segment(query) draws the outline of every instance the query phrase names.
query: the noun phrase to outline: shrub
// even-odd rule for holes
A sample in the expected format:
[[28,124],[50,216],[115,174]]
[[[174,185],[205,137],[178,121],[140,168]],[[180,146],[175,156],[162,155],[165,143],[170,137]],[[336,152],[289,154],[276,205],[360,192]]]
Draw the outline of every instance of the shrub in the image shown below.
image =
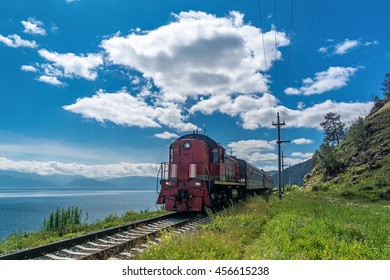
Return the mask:
[[70,207],[67,209],[57,207],[56,211],[50,213],[49,220],[44,219],[44,230],[46,231],[57,232],[61,236],[70,231],[70,229],[81,225],[81,218],[82,210],[77,207]]

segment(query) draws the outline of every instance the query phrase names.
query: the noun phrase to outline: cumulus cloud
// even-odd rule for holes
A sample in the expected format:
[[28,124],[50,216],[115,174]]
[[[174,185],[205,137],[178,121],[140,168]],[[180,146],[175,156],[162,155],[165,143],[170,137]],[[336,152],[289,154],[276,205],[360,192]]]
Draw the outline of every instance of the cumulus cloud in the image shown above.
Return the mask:
[[37,35],[45,36],[46,34],[46,32],[44,28],[43,27],[43,22],[40,21],[30,17],[27,21],[21,21],[21,23],[24,27],[24,31],[22,32],[30,34]]
[[109,121],[119,125],[144,127],[160,127],[164,125],[178,129],[180,131],[190,131],[197,127],[190,123],[186,123],[184,118],[181,113],[181,109],[176,104],[170,103],[162,103],[163,106],[156,106],[150,105],[141,97],[131,95],[124,90],[114,93],[108,93],[101,90],[94,95],[95,96],[77,99],[76,103],[67,106],[63,106],[64,109],[71,112],[80,114],[85,118],[95,119],[100,122]]
[[253,95],[250,96],[246,95],[240,95],[236,97],[222,96],[212,96],[206,99],[201,100],[198,103],[191,107],[190,112],[194,113],[198,111],[209,115],[217,111],[233,116],[241,115],[247,112],[254,110],[263,110],[263,112],[271,110],[279,101],[272,95],[268,93],[266,93],[261,96],[257,96]]
[[166,139],[177,138],[180,136],[178,135],[177,134],[165,131],[166,132],[160,133],[155,134],[155,137],[162,139]]
[[30,41],[22,39],[19,35],[15,34],[4,37],[4,36],[0,34],[0,42],[1,42],[7,46],[10,47],[17,48],[22,47],[33,48],[37,48],[38,46],[36,42],[34,41]]
[[90,80],[95,80],[97,77],[97,68],[103,64],[103,57],[99,54],[92,54],[82,55],[78,56],[72,53],[60,54],[56,52],[51,52],[45,49],[40,49],[38,52],[42,57],[49,61],[53,63],[53,66],[57,68],[62,70],[65,77],[72,78],[76,77],[79,78],[84,78]]
[[62,86],[66,85],[66,84],[58,80],[57,77],[53,76],[42,75],[37,78],[38,81],[42,82],[56,86]]
[[303,86],[299,88],[286,88],[285,93],[289,95],[307,95],[320,94],[346,86],[350,78],[358,69],[358,67],[330,67],[325,71],[316,73],[314,79],[310,78],[303,79]]
[[27,72],[35,72],[39,71],[33,66],[29,65],[22,65],[21,68],[22,71]]
[[[174,21],[151,31],[138,33],[134,32],[125,37],[118,34],[101,42],[101,44],[112,63],[132,68],[142,73],[144,77],[151,78],[167,101],[183,102],[189,97],[195,97],[201,95],[225,95],[235,93],[248,94],[267,91],[268,77],[261,73],[267,70],[265,65],[261,31],[257,28],[243,22],[243,14],[236,12],[231,12],[229,16],[219,18],[213,15],[202,12],[189,11],[174,15]],[[288,45],[289,41],[284,33],[273,30],[264,33],[265,48],[268,69],[275,60],[281,59],[281,52],[275,49],[274,41],[276,37],[277,48]]]
[[313,140],[304,138],[297,138],[299,139],[295,139],[290,142],[297,145],[302,145],[309,144],[313,143]]
[[263,140],[240,140],[242,141],[232,142],[227,145],[228,150],[232,150],[233,154],[234,155],[241,159],[247,160],[249,162],[253,164],[260,163],[263,165],[268,164],[273,161],[277,160],[278,156],[274,153],[269,152],[273,151],[275,147],[275,143]]
[[156,176],[160,164],[150,163],[135,163],[123,162],[111,164],[91,165],[76,163],[68,163],[53,161],[17,161],[8,159],[4,157],[0,157],[0,170],[10,170],[22,172],[34,173],[42,175],[60,174],[65,175],[81,175],[87,177],[108,177],[112,178],[130,176]]
[[340,112],[342,121],[348,125],[352,124],[357,118],[363,116],[367,115],[373,106],[373,102],[336,102],[329,100],[324,101],[326,102],[319,103],[301,110],[284,109],[286,120],[288,117],[288,122],[286,123],[286,127],[297,127],[314,128],[320,130],[322,129],[320,124],[323,120],[325,114],[329,112]]
[[291,155],[294,157],[296,157],[304,159],[308,159],[312,158],[313,154],[314,153],[305,153],[297,152],[293,152]]
[[278,100],[270,94],[265,94],[261,97],[251,96],[240,96],[233,98],[212,97],[201,101],[190,109],[191,113],[199,112],[210,115],[215,112],[223,113],[233,117],[239,117],[241,126],[245,129],[253,130],[263,127],[271,128],[274,120],[276,111],[281,112],[282,120],[288,120],[285,125],[288,127],[321,129],[320,124],[323,120],[324,115],[329,112],[340,112],[344,123],[350,124],[360,116],[367,115],[374,103],[370,102],[353,102],[349,103],[343,102],[334,102],[330,100],[307,107],[295,109],[291,109],[284,106],[278,105]]

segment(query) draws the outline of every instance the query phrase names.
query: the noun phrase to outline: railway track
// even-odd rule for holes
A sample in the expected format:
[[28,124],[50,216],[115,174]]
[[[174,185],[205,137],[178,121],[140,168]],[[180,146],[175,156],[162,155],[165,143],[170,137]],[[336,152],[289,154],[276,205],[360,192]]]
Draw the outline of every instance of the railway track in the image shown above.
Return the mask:
[[11,253],[0,256],[0,260],[13,260],[30,259],[53,260],[80,260],[117,259],[131,258],[142,251],[146,246],[147,241],[154,240],[153,242],[158,242],[157,238],[162,229],[176,228],[183,232],[187,232],[194,228],[196,224],[206,222],[206,216],[198,217],[193,214],[185,215],[178,213],[172,213],[150,219],[136,222],[125,225],[96,232],[42,246]]

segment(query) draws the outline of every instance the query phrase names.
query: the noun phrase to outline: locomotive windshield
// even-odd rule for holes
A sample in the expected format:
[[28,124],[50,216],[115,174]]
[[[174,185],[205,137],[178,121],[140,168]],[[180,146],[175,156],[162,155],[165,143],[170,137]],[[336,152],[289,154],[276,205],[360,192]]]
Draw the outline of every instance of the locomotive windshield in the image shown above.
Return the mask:
[[219,149],[216,148],[212,149],[212,163],[217,163],[219,162],[218,155],[218,150]]

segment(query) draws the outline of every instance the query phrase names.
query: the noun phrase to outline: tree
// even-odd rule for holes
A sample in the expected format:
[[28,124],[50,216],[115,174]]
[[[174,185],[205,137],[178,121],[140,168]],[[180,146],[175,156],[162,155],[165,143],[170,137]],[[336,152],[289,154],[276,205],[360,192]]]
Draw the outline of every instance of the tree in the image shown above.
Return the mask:
[[385,76],[383,83],[382,81],[382,86],[384,86],[380,89],[383,91],[383,96],[384,94],[385,98],[390,98],[390,73],[386,73]]
[[313,156],[316,168],[321,171],[326,175],[332,175],[336,174],[340,171],[342,170],[343,166],[342,162],[339,161],[337,157],[336,153],[334,150],[335,148],[328,143],[330,142],[325,142],[321,144],[320,149],[315,152],[314,156]]
[[358,149],[365,149],[368,140],[369,134],[367,127],[364,122],[364,119],[360,116],[351,126],[349,130],[349,137]]
[[333,112],[329,112],[324,116],[325,120],[325,121],[320,124],[323,128],[325,136],[324,141],[324,142],[328,142],[329,144],[334,145],[334,144],[338,145],[340,142],[345,136],[345,130],[344,132],[345,123],[342,123],[340,119],[340,115]]

